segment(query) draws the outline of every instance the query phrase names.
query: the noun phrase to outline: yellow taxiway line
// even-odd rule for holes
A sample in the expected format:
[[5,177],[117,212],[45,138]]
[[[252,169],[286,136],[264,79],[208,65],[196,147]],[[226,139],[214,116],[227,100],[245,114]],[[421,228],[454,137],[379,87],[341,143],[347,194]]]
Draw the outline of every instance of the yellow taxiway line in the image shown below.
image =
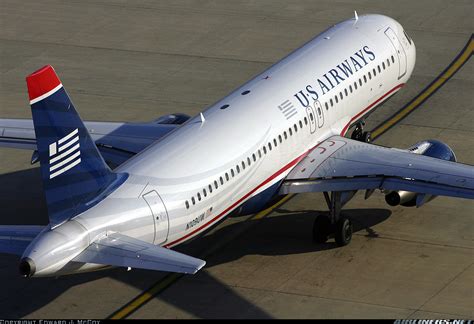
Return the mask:
[[372,138],[374,139],[380,136],[403,119],[406,117],[423,103],[449,80],[467,61],[472,55],[474,51],[474,33],[464,48],[446,69],[430,84],[407,104],[403,108],[398,111],[391,117],[383,122],[372,131]]

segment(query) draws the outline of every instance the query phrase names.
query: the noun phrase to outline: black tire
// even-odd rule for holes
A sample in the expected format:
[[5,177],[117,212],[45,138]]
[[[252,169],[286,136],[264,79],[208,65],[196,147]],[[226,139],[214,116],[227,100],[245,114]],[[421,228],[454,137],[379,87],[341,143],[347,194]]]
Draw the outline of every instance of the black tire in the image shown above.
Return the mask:
[[372,142],[371,132],[364,132],[362,135],[362,139],[361,139],[363,142],[370,143]]
[[360,141],[361,138],[363,134],[362,132],[362,128],[359,127],[359,126],[355,126],[357,127],[355,128],[351,135],[351,139],[355,140]]
[[351,241],[352,237],[353,229],[352,223],[349,218],[345,217],[343,217],[339,219],[340,220],[336,223],[335,240],[338,246],[344,246],[348,245]]
[[328,218],[324,216],[317,216],[314,222],[313,227],[313,240],[314,242],[319,244],[326,243],[328,239],[328,237],[330,230],[330,223]]

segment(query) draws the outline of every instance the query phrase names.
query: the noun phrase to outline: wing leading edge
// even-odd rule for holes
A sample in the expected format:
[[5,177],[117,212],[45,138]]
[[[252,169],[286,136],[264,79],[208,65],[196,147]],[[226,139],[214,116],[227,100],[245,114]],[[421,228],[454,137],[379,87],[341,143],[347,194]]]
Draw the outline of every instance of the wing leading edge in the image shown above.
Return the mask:
[[356,141],[338,136],[334,136],[321,143],[310,152],[290,173],[284,181],[280,190],[281,194],[309,192],[321,192],[372,189],[403,190],[420,193],[474,199],[474,166],[433,158],[403,150],[378,146]]

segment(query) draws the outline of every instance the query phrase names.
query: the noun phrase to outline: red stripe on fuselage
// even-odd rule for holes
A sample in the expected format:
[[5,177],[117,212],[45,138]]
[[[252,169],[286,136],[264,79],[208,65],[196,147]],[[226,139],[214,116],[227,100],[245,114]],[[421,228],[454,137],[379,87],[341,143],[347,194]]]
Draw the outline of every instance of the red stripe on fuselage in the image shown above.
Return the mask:
[[297,158],[292,161],[284,167],[270,177],[248,193],[217,216],[215,217],[207,223],[198,228],[184,236],[172,242],[163,246],[168,247],[182,241],[192,235],[210,225],[214,222],[223,217],[228,213],[233,210],[233,208],[237,207],[241,202],[247,198],[256,191],[280,175],[291,167],[295,165],[300,161],[313,149],[318,145],[308,150],[303,154]]
[[[316,145],[292,161],[274,174],[244,196],[236,202],[230,206],[217,216],[212,219],[198,228],[182,237],[170,243],[164,245],[164,247],[170,247],[184,240],[209,226],[216,221],[224,216],[238,206],[241,202],[247,198],[256,191],[280,175],[291,167],[296,165],[299,162],[305,157],[313,150],[323,142],[321,142]],[[346,125],[341,133],[342,137],[347,130],[351,123],[372,108],[378,103],[386,97],[398,89],[399,89],[405,85],[402,83],[392,89],[382,96],[377,100],[373,103],[364,109],[351,119],[349,123]]]

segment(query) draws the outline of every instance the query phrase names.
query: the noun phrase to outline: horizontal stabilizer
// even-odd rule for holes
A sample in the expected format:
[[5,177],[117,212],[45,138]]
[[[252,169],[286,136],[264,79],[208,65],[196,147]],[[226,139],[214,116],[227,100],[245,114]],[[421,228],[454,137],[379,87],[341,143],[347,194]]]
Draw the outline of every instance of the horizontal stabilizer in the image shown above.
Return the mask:
[[0,225],[0,253],[12,254],[16,255],[21,256],[26,248],[30,243],[44,228],[44,226],[28,225]]
[[91,263],[115,266],[126,267],[173,272],[193,274],[202,268],[206,262],[202,260],[177,252],[117,233],[114,233],[96,241],[73,260],[77,262]]

